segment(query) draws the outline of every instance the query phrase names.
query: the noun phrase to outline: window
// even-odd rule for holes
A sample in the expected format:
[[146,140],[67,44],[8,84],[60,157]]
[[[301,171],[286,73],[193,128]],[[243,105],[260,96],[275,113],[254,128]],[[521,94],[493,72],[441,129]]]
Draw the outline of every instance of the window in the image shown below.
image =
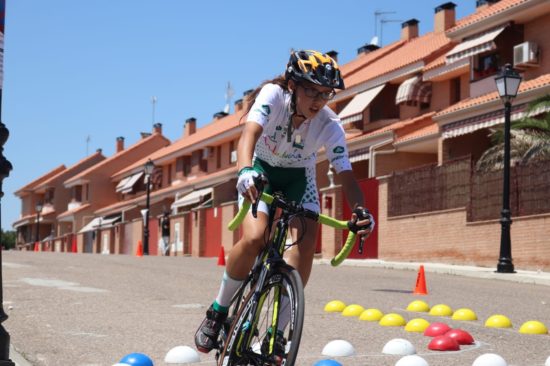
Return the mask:
[[456,103],[460,101],[461,97],[461,81],[460,77],[458,77],[450,80],[450,103],[451,105]]
[[221,146],[217,146],[216,151],[216,165],[217,169],[220,169],[221,167]]
[[81,202],[82,202],[82,187],[81,185],[77,185],[72,188],[72,201]]
[[498,56],[495,52],[490,54],[480,55],[476,55],[474,58],[474,78],[475,80],[484,78],[495,74],[498,70]]

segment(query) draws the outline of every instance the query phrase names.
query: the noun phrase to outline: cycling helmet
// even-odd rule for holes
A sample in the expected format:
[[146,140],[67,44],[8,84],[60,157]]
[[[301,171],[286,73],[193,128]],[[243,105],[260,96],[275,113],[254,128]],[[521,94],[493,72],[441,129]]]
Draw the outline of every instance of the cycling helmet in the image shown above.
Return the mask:
[[345,89],[344,82],[342,78],[341,73],[337,64],[330,56],[313,50],[301,50],[292,52],[288,63],[285,75],[287,79],[291,79],[297,81],[308,81],[314,84],[335,89]]

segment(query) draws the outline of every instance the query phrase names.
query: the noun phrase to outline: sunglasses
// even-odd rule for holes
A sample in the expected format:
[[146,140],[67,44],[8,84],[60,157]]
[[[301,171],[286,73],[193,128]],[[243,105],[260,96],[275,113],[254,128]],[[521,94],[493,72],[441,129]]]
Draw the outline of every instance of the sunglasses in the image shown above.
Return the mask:
[[302,85],[299,86],[304,90],[306,96],[313,99],[319,97],[327,101],[333,99],[335,95],[336,94],[334,90],[333,90],[326,92],[321,92],[313,88],[306,87]]

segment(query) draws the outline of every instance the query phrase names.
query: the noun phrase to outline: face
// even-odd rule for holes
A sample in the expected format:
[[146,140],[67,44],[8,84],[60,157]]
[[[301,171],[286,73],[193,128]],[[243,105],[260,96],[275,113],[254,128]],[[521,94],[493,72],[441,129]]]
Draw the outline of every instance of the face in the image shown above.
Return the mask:
[[333,89],[306,82],[300,83],[292,83],[291,87],[296,94],[296,104],[297,114],[305,116],[308,119],[312,119],[326,104],[333,94]]

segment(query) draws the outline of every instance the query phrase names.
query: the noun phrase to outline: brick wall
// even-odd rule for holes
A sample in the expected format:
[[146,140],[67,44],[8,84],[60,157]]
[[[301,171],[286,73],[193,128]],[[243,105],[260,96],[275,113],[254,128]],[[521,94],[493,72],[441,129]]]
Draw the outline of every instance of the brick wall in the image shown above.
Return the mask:
[[[379,258],[386,260],[442,262],[448,263],[470,265],[496,266],[499,257],[501,225],[498,220],[474,223],[466,223],[466,209],[462,208],[416,215],[410,215],[388,219],[387,214],[387,180],[381,179],[379,190]],[[550,225],[550,214],[527,217],[515,218],[511,229],[512,237],[512,257],[516,268],[550,270]]]

